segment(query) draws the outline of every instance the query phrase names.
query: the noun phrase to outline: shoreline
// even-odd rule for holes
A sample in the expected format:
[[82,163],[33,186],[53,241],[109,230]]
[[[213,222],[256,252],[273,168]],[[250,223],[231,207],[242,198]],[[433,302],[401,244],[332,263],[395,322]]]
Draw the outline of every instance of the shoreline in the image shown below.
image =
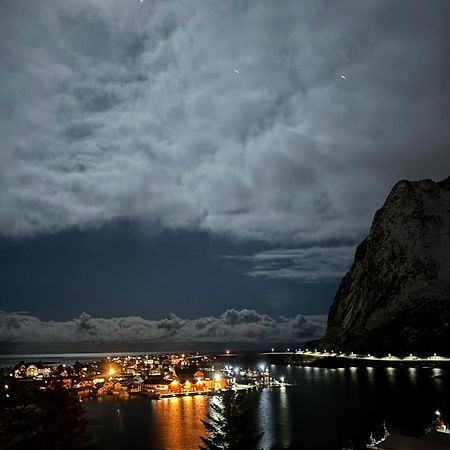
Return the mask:
[[[276,365],[333,368],[344,367],[417,367],[450,367],[450,357],[434,356],[425,357],[413,356],[400,357],[394,356],[379,357],[366,355],[354,355],[331,353],[298,350],[290,352],[237,351],[228,353],[218,352],[204,352],[200,355],[216,358],[217,362],[244,365]],[[63,362],[70,364],[78,360],[82,362],[90,362],[107,358],[107,357],[147,355],[163,355],[168,353],[158,351],[146,352],[115,352],[51,353],[0,355],[0,367],[7,367],[17,364],[22,360],[27,363],[36,362],[54,363]],[[192,355],[197,352],[188,352]]]

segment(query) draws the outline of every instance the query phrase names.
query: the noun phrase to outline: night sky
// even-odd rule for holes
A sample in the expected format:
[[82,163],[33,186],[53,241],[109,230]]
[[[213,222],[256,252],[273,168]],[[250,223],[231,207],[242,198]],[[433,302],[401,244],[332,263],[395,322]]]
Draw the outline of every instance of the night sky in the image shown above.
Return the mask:
[[229,339],[285,341],[313,337],[322,334],[327,312],[343,274],[350,266],[356,244],[368,233],[373,216],[394,184],[401,179],[446,178],[450,168],[450,37],[448,0],[393,2],[389,0],[312,1],[80,0],[0,0],[0,32],[0,289],[0,342],[61,339],[73,342],[106,339],[114,332],[126,340]]

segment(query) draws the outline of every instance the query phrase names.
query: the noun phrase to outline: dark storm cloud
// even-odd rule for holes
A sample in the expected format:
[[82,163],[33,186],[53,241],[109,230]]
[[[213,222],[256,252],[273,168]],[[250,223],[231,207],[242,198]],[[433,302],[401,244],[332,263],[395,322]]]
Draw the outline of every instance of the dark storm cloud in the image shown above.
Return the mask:
[[273,318],[267,315],[262,315],[253,310],[238,310],[230,309],[218,317],[204,317],[196,319],[182,319],[174,315],[159,321],[142,319],[142,317],[128,317],[105,319],[92,317],[84,312],[79,318],[64,322],[44,321],[25,313],[10,313],[0,312],[0,342],[23,343],[75,343],[80,342],[87,343],[124,342],[213,342],[300,342],[323,335],[327,316],[306,316],[298,315],[292,318]]
[[[268,240],[316,243],[325,239],[358,239],[367,228],[371,217],[393,183],[399,179],[448,176],[449,109],[448,94],[448,1],[286,1],[173,1],[91,0],[71,1],[3,1],[0,27],[1,75],[0,231],[7,235],[25,235],[100,224],[118,217],[127,217],[169,228],[198,229]],[[291,276],[278,270],[254,269],[253,276]]]
[[246,274],[252,277],[261,277],[270,279],[289,280],[301,282],[322,282],[341,278],[349,267],[354,253],[354,246],[343,246],[337,247],[329,246],[327,247],[314,247],[295,249],[281,249],[262,251],[249,256],[245,255],[226,255],[225,258],[243,261],[249,265],[250,269],[246,271]]

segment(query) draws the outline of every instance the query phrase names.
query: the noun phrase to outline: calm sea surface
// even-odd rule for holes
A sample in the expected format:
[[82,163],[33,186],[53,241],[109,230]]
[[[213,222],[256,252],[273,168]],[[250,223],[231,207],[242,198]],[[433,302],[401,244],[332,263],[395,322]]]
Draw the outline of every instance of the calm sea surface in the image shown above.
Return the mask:
[[[264,449],[285,448],[312,450],[328,450],[339,449],[350,440],[354,441],[356,449],[361,448],[367,443],[369,434],[373,429],[375,437],[381,436],[383,419],[390,431],[417,434],[433,420],[434,411],[439,408],[448,419],[450,415],[450,369],[428,368],[357,368],[333,369],[300,367],[270,366],[271,372],[275,377],[285,376],[285,381],[296,385],[277,389],[266,389],[248,394],[249,402],[255,413],[256,426],[265,433],[261,445]],[[195,449],[200,442],[199,436],[205,433],[200,421],[208,411],[210,398],[202,396],[162,399],[157,401],[141,398],[128,399],[106,398],[85,402],[89,433],[100,449],[116,450],[131,449],[135,450],[164,449]]]

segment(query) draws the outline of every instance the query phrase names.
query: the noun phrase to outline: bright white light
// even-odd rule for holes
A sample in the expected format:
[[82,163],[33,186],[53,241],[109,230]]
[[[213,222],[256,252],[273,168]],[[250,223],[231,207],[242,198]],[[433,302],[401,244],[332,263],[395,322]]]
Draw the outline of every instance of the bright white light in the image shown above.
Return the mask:
[[285,376],[281,376],[280,378],[280,382],[283,383],[284,383],[285,378],[283,377]]
[[234,72],[237,74],[241,73],[240,72],[239,70],[235,69],[234,68]]
[[440,411],[438,410],[436,410],[435,414],[438,416],[440,416]]
[[341,78],[345,80],[346,78],[346,76],[344,75],[340,75]]
[[220,381],[221,379],[221,375],[220,374],[216,374],[215,377],[215,381]]
[[274,348],[272,348],[271,351],[274,352]]

